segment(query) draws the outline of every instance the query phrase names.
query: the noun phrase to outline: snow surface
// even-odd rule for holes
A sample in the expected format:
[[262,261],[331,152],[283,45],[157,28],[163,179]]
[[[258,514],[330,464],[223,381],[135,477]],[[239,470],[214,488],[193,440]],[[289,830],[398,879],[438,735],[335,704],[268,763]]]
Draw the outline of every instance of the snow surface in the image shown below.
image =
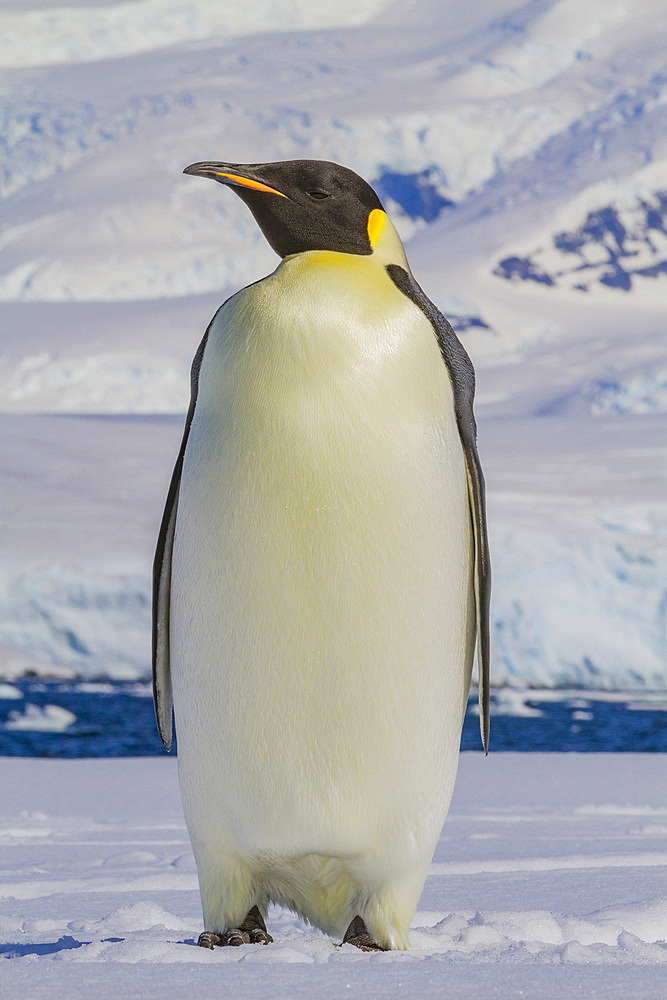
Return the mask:
[[410,952],[367,954],[337,944],[277,907],[268,916],[275,944],[209,951],[194,947],[202,923],[196,875],[180,805],[175,761],[167,759],[92,761],[0,760],[3,799],[0,808],[0,994],[4,997],[190,997],[222,994],[239,998],[385,997],[477,999],[481,996],[547,998],[581,996],[603,1000],[663,1000],[667,990],[667,810],[664,799],[667,759],[664,755],[505,754],[488,757],[463,753],[454,800],[413,922]]
[[227,38],[270,30],[283,31],[363,23],[387,5],[391,0],[338,0],[335,5],[302,4],[289,0],[246,0],[243,4],[221,5],[218,0],[112,0],[107,4],[87,4],[79,8],[66,3],[60,6],[46,0],[30,10],[0,12],[0,62],[6,66],[38,66],[113,58],[169,46],[189,39],[198,40],[215,36]]
[[252,0],[231,12],[210,0],[100,0],[62,4],[1,0],[0,9],[3,228],[0,248],[0,676],[146,678],[149,668],[149,612],[152,551],[187,403],[189,362],[214,311],[228,294],[271,270],[277,261],[247,210],[228,190],[181,173],[194,160],[256,161],[311,156],[342,161],[372,180],[397,218],[416,278],[456,324],[477,368],[479,441],[488,487],[493,570],[493,678],[498,684],[663,690],[667,687],[667,462],[665,336],[667,245],[663,215],[667,150],[667,79],[663,70],[667,12],[663,0],[549,0],[463,5],[453,0],[322,2]]

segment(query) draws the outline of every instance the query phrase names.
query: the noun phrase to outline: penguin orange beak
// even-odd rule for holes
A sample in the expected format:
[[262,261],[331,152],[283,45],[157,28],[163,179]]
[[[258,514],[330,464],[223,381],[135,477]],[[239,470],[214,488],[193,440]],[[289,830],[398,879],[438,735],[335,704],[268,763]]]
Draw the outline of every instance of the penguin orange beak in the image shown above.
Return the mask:
[[210,178],[232,187],[242,187],[273,194],[283,197],[288,197],[284,193],[267,184],[258,177],[256,168],[246,165],[232,164],[206,161],[192,164],[185,168],[183,173]]

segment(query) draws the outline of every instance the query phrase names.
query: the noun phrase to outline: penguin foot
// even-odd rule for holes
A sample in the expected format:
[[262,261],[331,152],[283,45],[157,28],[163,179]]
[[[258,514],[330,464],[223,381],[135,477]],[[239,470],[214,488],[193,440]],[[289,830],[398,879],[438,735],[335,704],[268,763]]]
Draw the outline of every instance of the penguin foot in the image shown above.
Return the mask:
[[197,943],[198,946],[207,948],[212,950],[217,945],[221,945],[221,935],[214,932],[204,931],[199,936]]
[[342,944],[348,943],[353,945],[363,951],[381,951],[385,950],[372,937],[368,931],[364,922],[361,917],[357,915],[351,922],[347,930],[343,939]]
[[[249,912],[241,924],[238,929],[244,937],[244,943],[259,944],[266,944],[274,942],[272,936],[268,933],[265,922],[257,906],[254,906]],[[234,931],[228,931],[229,935]],[[248,935],[247,940],[245,935]]]
[[263,918],[257,906],[254,906],[249,912],[238,928],[231,928],[220,934],[206,930],[200,934],[197,944],[202,947],[212,949],[216,946],[229,946],[236,947],[246,944],[267,944],[273,942],[273,938],[268,932]]

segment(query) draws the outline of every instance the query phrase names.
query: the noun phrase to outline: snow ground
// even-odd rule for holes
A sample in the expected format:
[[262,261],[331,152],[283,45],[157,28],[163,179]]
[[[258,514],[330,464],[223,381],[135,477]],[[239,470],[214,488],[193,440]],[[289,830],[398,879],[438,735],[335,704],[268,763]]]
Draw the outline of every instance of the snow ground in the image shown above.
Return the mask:
[[174,759],[147,759],[60,761],[0,759],[3,796],[0,812],[0,996],[4,998],[82,997],[194,997],[220,992],[239,999],[401,996],[407,998],[562,998],[662,1000],[667,993],[667,810],[664,799],[667,759],[664,755],[503,754],[494,756],[462,754],[455,796],[411,930],[411,952],[368,955],[336,944],[281,910],[268,915],[275,944],[208,951],[193,946],[201,927],[196,875],[181,810]]

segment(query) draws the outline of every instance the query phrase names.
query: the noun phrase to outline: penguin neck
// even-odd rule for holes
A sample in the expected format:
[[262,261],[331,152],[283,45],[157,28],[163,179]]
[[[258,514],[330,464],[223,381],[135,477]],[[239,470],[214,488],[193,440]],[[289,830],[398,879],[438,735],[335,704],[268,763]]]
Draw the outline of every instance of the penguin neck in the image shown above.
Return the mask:
[[282,264],[298,261],[312,265],[332,264],[337,261],[343,265],[347,264],[353,266],[366,263],[384,268],[391,264],[398,265],[410,272],[404,248],[396,229],[388,215],[382,209],[375,209],[370,213],[368,226],[369,238],[373,250],[367,255],[352,254],[329,250],[310,250],[284,257]]
[[368,225],[368,234],[372,249],[371,258],[385,267],[391,264],[398,265],[409,271],[408,263],[402,242],[394,225],[387,213],[380,209],[375,209],[369,214]]

